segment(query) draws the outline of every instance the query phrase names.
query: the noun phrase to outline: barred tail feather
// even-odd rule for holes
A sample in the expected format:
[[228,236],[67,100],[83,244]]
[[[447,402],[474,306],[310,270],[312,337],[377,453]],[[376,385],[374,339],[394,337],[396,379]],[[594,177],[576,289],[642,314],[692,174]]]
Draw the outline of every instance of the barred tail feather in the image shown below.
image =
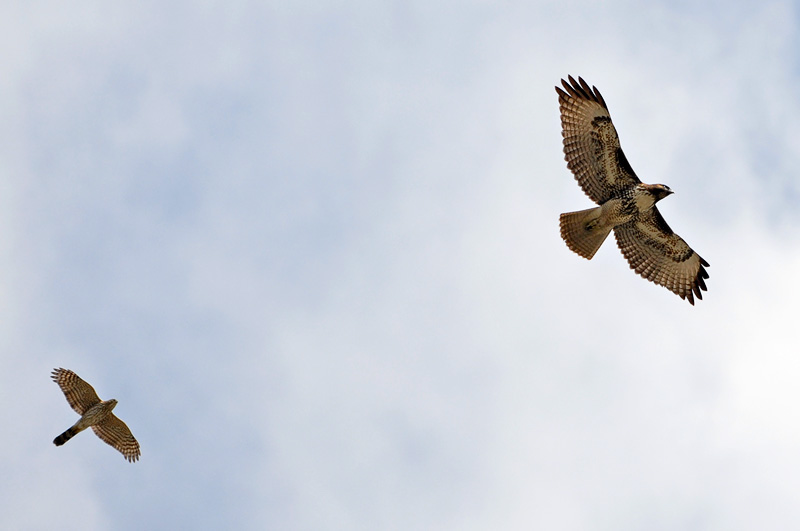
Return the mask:
[[60,446],[66,443],[70,439],[80,432],[73,426],[55,438],[53,442],[56,446]]
[[601,206],[589,209],[575,212],[564,213],[560,215],[560,231],[562,237],[570,249],[586,259],[591,259],[611,232],[613,226],[601,226],[599,220],[601,213]]

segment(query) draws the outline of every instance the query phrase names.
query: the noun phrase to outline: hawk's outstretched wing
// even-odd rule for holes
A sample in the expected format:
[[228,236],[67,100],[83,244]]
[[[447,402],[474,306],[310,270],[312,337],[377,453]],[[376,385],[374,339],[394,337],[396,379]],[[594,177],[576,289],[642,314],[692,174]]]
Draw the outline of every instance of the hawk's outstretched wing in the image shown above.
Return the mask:
[[91,427],[98,437],[108,444],[120,451],[129,462],[134,462],[138,460],[141,454],[139,443],[134,437],[126,424],[111,412],[105,419],[98,424]]
[[710,277],[704,267],[710,267],[708,263],[692,250],[685,241],[671,230],[657,209],[657,207],[641,213],[638,218],[614,228],[615,236],[620,249],[632,268],[641,276],[657,284],[665,287],[694,305],[694,296],[702,300],[701,290],[707,290],[704,280]]
[[58,384],[65,396],[69,404],[78,414],[83,415],[87,410],[101,401],[99,397],[91,385],[84,381],[72,371],[61,368],[52,370],[51,379]]
[[566,92],[556,87],[559,98],[565,159],[569,168],[585,193],[596,203],[601,204],[613,196],[616,192],[630,187],[640,182],[621,149],[617,133],[610,117],[605,101],[596,87],[590,87],[581,77],[577,83],[573,77],[569,76],[569,83],[561,79]]

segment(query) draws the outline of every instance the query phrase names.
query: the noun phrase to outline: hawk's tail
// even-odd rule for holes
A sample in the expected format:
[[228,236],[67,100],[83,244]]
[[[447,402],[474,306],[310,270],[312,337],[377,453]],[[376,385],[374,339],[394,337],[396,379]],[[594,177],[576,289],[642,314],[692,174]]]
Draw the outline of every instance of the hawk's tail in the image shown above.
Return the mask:
[[56,446],[60,446],[66,443],[70,439],[76,435],[81,430],[76,430],[74,426],[73,426],[55,438],[53,442]]
[[561,235],[569,248],[584,258],[591,259],[612,230],[613,226],[600,226],[599,221],[601,207],[574,212],[560,214],[560,229]]

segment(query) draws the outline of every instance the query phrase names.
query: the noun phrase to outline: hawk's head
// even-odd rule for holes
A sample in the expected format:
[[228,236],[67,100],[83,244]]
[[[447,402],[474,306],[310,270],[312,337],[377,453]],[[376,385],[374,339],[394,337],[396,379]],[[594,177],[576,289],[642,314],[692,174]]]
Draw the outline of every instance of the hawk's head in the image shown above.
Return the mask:
[[662,184],[656,184],[652,185],[645,185],[650,193],[652,194],[656,202],[664,198],[673,193],[671,189],[667,186]]

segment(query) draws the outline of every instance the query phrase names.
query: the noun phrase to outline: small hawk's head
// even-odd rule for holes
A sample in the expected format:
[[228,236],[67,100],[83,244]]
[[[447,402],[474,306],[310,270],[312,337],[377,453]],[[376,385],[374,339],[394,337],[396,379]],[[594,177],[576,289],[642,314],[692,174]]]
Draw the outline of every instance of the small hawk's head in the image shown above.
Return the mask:
[[103,402],[109,406],[109,410],[113,410],[114,408],[117,404],[118,403],[116,399],[110,399],[108,400]]
[[664,198],[673,193],[671,189],[667,186],[662,184],[656,184],[652,185],[645,185],[647,189],[653,196],[656,202]]

